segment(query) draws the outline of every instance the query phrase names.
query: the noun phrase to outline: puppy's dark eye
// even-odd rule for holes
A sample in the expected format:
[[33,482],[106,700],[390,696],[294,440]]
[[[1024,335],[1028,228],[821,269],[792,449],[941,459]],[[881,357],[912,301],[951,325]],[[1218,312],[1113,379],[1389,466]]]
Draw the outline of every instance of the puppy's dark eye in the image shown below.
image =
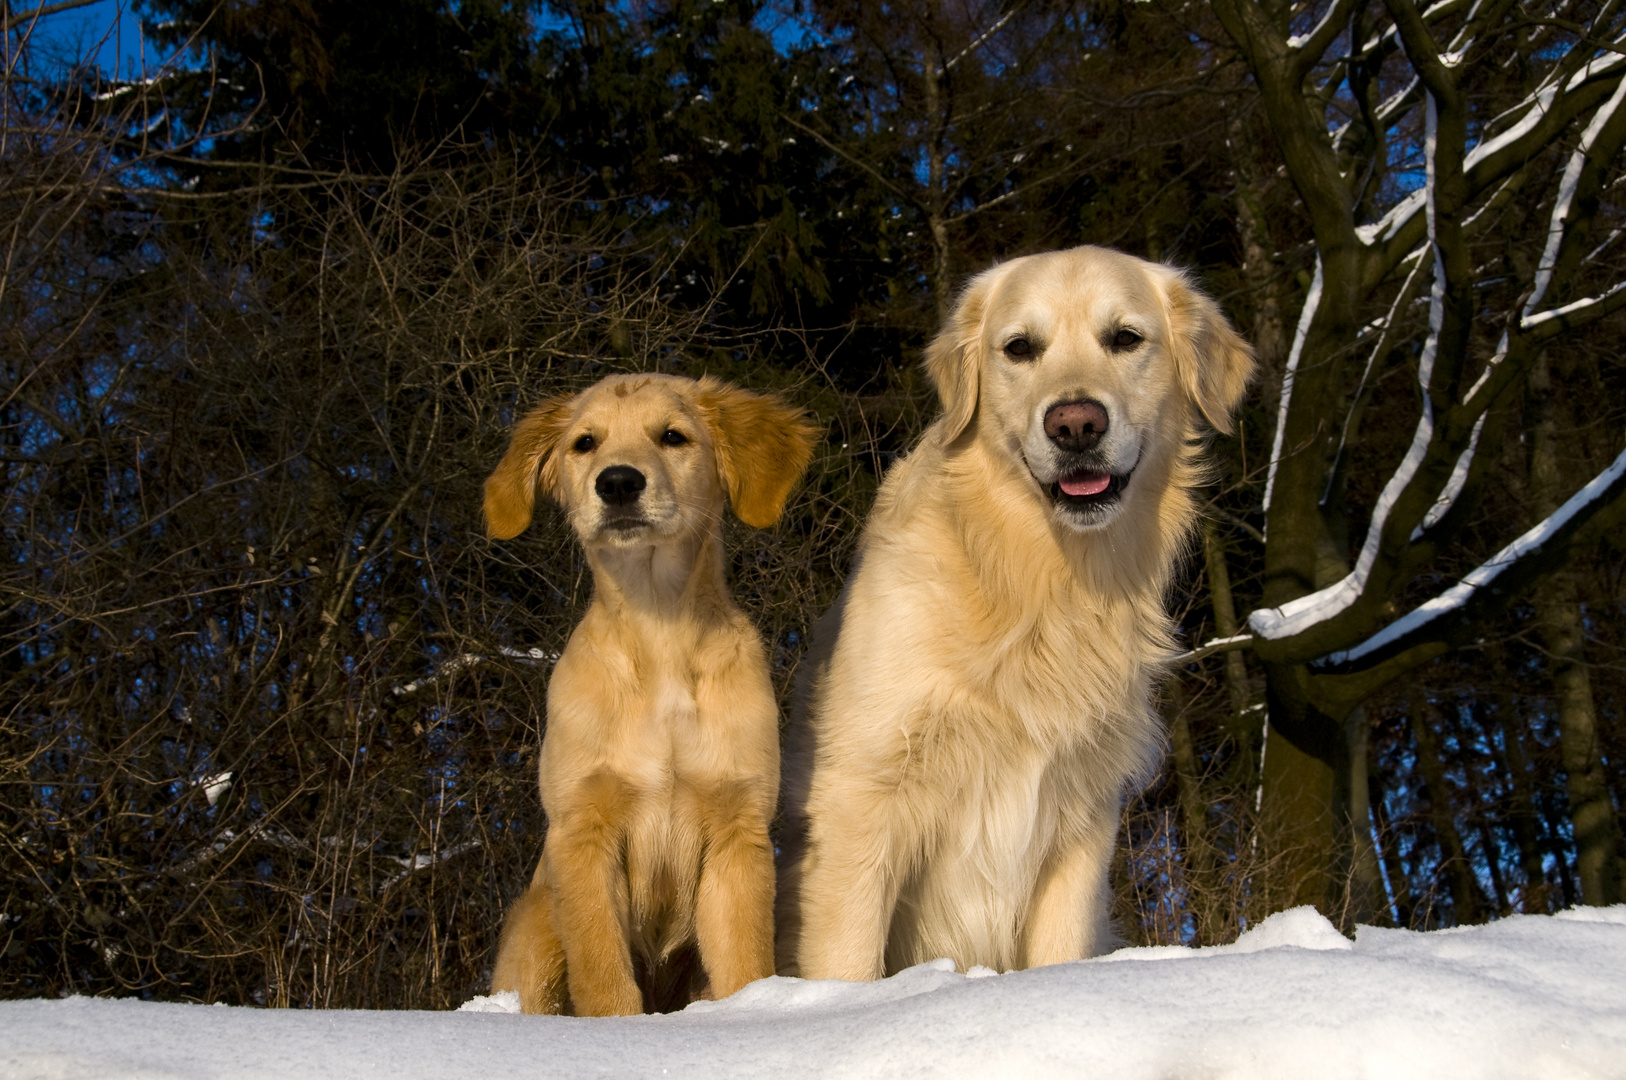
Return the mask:
[[573,443],[573,449],[576,453],[585,454],[590,452],[596,448],[596,439],[590,434],[583,434]]
[[680,446],[689,442],[689,439],[682,433],[673,429],[667,429],[663,434],[660,441],[667,446]]
[[1032,358],[1034,352],[1032,344],[1029,340],[1023,337],[1018,337],[1007,343],[1003,349],[1004,353],[1013,360],[1026,360]]
[[1143,340],[1140,334],[1131,329],[1125,328],[1117,331],[1113,339],[1113,345],[1115,349],[1125,350],[1134,348]]

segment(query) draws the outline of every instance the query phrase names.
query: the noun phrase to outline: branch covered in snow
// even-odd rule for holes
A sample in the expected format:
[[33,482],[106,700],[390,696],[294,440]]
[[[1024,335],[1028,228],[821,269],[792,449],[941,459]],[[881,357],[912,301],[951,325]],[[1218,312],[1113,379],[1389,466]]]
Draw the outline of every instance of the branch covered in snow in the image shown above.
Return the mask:
[[[444,662],[432,673],[393,687],[392,694],[399,696],[409,695],[446,679],[467,668],[493,662],[492,658],[476,653],[463,653]],[[538,648],[520,649],[504,646],[499,648],[499,653],[502,657],[528,664],[554,664],[559,658],[559,653]]]
[[[1469,124],[1468,98],[1459,85],[1472,58],[1508,38],[1505,10],[1475,2],[1441,46],[1432,15],[1403,0],[1384,0],[1395,25],[1365,46],[1369,50],[1400,49],[1416,80],[1366,119],[1380,139],[1413,106],[1421,106],[1425,182],[1369,225],[1340,226],[1335,197],[1317,214],[1312,168],[1294,176],[1318,225],[1315,270],[1286,364],[1266,482],[1267,578],[1310,580],[1316,540],[1304,481],[1318,451],[1327,457],[1323,503],[1349,466],[1351,431],[1381,365],[1401,356],[1419,331],[1409,311],[1423,272],[1432,267],[1427,326],[1416,354],[1417,415],[1409,447],[1391,466],[1367,515],[1366,534],[1340,580],[1255,611],[1247,621],[1260,654],[1273,661],[1351,661],[1393,611],[1396,600],[1462,524],[1468,499],[1486,468],[1479,452],[1493,410],[1510,402],[1553,335],[1582,328],[1626,306],[1626,282],[1595,283],[1598,256],[1613,239],[1590,236],[1604,186],[1626,141],[1626,39],[1619,0],[1603,5],[1576,45],[1548,52],[1533,90],[1489,125]],[[1484,318],[1485,273],[1469,257],[1468,240],[1495,226],[1515,194],[1526,198],[1540,168],[1529,166],[1567,137],[1575,140],[1560,174],[1553,174],[1544,250],[1494,355],[1481,363],[1472,356],[1473,327]],[[1357,342],[1376,331],[1376,341],[1346,407],[1337,366]],[[1375,324],[1359,306],[1407,266],[1406,277]],[[1552,566],[1551,539],[1516,549],[1519,567]],[[1280,468],[1297,455],[1292,484],[1283,492]],[[1291,142],[1292,126],[1273,114],[1281,144]],[[1588,295],[1573,296],[1582,272],[1590,273]],[[1327,414],[1329,402],[1340,402],[1343,424]],[[1293,528],[1292,538],[1277,536],[1278,518]],[[1338,62],[1347,66],[1372,60],[1363,53]],[[1347,185],[1365,184],[1350,173],[1340,173]],[[1570,534],[1554,520],[1552,538]],[[1269,69],[1260,72],[1269,102]],[[1513,578],[1497,571],[1498,589]]]
[[1551,517],[1534,526],[1437,597],[1421,605],[1352,648],[1331,653],[1319,665],[1331,669],[1370,666],[1425,641],[1441,640],[1458,632],[1482,615],[1476,608],[1487,603],[1499,607],[1505,605],[1507,598],[1540,573],[1546,564],[1562,557],[1575,534],[1603,513],[1615,507],[1626,493],[1626,450],[1610,466],[1569,499]]

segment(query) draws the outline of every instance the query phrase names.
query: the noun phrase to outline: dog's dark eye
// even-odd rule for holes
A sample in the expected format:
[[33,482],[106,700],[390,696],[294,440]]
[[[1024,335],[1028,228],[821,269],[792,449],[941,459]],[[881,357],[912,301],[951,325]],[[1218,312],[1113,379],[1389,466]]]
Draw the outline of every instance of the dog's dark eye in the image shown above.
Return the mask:
[[591,452],[596,446],[596,441],[591,434],[584,434],[577,439],[573,445],[573,450],[577,453],[585,454]]
[[690,440],[683,434],[673,429],[667,429],[661,437],[661,442],[667,446],[680,446],[686,444]]
[[1118,330],[1113,339],[1113,346],[1117,349],[1132,349],[1143,340],[1140,334],[1131,329],[1126,328]]
[[1008,357],[1017,360],[1025,360],[1031,358],[1033,354],[1033,345],[1027,338],[1019,337],[1012,340],[1005,345],[1003,350]]

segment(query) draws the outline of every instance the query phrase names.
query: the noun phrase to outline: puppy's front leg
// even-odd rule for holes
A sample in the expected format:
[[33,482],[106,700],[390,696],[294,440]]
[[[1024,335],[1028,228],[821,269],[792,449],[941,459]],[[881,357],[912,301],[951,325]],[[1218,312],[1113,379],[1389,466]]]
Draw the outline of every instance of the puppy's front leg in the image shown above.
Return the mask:
[[713,812],[707,815],[707,836],[696,905],[696,932],[702,959],[715,999],[725,998],[752,981],[774,974],[774,868],[765,806],[771,807],[771,797],[758,797],[741,785],[741,790],[724,792],[712,799]]
[[564,955],[554,923],[553,892],[547,877],[545,857],[539,863],[530,886],[511,908],[504,925],[492,980],[492,992],[518,991],[523,1012],[530,1014],[558,1014],[564,1012],[568,1004]]
[[573,1012],[578,1016],[639,1015],[643,1010],[642,996],[634,978],[629,946],[629,893],[623,855],[625,811],[632,796],[624,784],[614,777],[603,773],[589,780],[585,798],[573,801],[572,809],[550,825],[544,848],[548,874],[554,888],[554,915],[566,958],[567,979]]
[[900,888],[893,838],[870,822],[886,820],[894,808],[884,805],[869,807],[869,821],[844,818],[838,808],[822,813],[812,807],[808,846],[801,868],[801,930],[799,965],[802,978],[868,981],[884,977],[886,940]]

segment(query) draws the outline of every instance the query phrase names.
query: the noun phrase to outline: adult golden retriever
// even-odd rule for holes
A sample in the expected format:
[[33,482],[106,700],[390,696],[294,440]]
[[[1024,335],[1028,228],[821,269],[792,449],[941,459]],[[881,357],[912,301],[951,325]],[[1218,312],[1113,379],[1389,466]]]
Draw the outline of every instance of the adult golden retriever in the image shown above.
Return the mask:
[[973,278],[925,359],[945,412],[886,477],[862,537],[857,565],[840,600],[816,630],[786,755],[786,849],[780,885],[779,969],[811,978],[872,979],[936,957],[1005,971],[1088,957],[1108,946],[1109,869],[1125,786],[1148,773],[1162,733],[1153,705],[1154,684],[1172,654],[1171,621],[1162,606],[1174,564],[1195,521],[1201,421],[1225,433],[1253,370],[1252,352],[1215,306],[1177,270],[1104,249],[1085,247],[1011,260]]
[[773,867],[769,831],[778,789],[778,712],[760,636],[734,604],[725,583],[721,523],[726,501],[747,525],[771,526],[810,458],[814,432],[799,409],[707,378],[610,376],[581,394],[547,400],[516,424],[509,449],[485,485],[485,514],[491,536],[508,539],[528,527],[538,489],[562,503],[593,573],[594,599],[556,663],[549,688],[538,779],[549,828],[532,884],[505,920],[492,991],[518,990],[524,1012],[623,1015],[679,1007],[698,995],[722,997],[773,971]]

